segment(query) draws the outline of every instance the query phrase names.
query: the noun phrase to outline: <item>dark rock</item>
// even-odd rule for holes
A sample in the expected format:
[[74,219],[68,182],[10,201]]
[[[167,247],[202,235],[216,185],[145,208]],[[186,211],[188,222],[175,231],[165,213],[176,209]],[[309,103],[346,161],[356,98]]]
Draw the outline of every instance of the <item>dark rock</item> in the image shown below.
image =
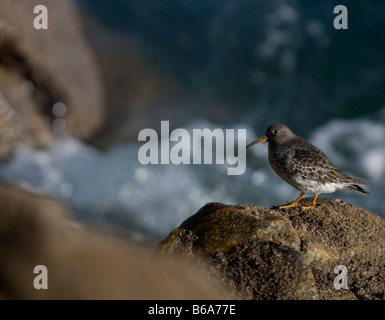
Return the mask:
[[[104,93],[100,74],[96,60],[85,38],[76,7],[72,1],[48,0],[15,1],[5,0],[0,2],[0,138],[2,142],[0,148],[0,159],[10,155],[22,146],[37,147],[47,147],[53,140],[56,133],[64,132],[81,139],[88,139],[100,129],[104,119]],[[48,10],[48,30],[36,30],[33,25],[35,15],[32,11],[36,5],[45,5]],[[66,108],[55,114],[52,110],[54,103],[64,103]]]
[[[150,259],[150,250],[131,241],[124,235],[94,227],[82,225],[74,219],[70,211],[58,200],[10,185],[0,184],[0,299],[221,299],[225,296],[181,262],[157,262]],[[48,289],[35,289],[33,283],[36,276],[33,272],[36,265],[44,265],[48,270]]]
[[[209,203],[184,222],[165,239],[160,243],[154,255],[161,260],[175,255],[187,261],[202,261],[201,269],[211,270],[204,274],[209,278],[226,278],[223,282],[227,283],[229,290],[243,298],[256,299],[385,299],[385,220],[377,215],[358,207],[333,199],[321,198],[314,209],[305,211],[299,208],[292,208],[287,210],[269,209],[264,207],[243,205],[230,206],[218,203]],[[339,265],[347,266],[348,289],[335,288],[334,281],[338,275],[334,273],[334,268]]]

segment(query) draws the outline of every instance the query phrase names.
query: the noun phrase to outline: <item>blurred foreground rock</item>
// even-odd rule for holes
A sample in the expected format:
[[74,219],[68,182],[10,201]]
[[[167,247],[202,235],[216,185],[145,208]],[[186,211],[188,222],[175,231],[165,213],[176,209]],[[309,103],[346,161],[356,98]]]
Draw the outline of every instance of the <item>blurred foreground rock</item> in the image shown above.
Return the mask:
[[[303,211],[299,208],[284,210],[269,209],[264,207],[242,205],[230,206],[219,203],[209,203],[184,222],[165,239],[159,243],[155,256],[162,261],[176,255],[187,262],[203,260],[198,269],[209,280],[214,275],[222,274],[222,284],[226,284],[229,290],[245,299],[385,299],[385,220],[377,215],[358,207],[347,204],[339,200],[321,198],[313,210]],[[347,267],[348,289],[336,289],[333,284],[337,275],[333,269],[340,264]]]
[[[92,51],[85,38],[75,4],[71,1],[51,0],[1,0],[0,6],[0,159],[13,154],[19,147],[46,147],[52,142],[56,134],[65,132],[77,138],[88,139],[99,130],[103,123],[105,96],[98,65]],[[45,5],[48,10],[48,30],[36,30],[32,24],[36,16],[33,12],[35,5]],[[56,109],[52,110],[56,103]]]
[[[182,264],[174,261],[161,263],[151,260],[149,250],[132,243],[124,236],[79,225],[72,217],[68,209],[56,200],[16,187],[0,184],[0,299],[222,299],[224,295],[211,285]],[[36,276],[33,272],[36,265],[45,265],[48,270],[48,289],[36,290],[33,285]]]

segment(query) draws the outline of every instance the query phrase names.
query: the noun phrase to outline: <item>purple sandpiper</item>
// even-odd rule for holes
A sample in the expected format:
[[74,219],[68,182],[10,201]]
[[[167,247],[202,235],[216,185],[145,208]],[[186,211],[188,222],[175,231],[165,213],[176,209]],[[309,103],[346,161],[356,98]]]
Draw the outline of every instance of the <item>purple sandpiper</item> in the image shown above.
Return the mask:
[[[321,150],[309,142],[293,133],[287,126],[280,124],[273,124],[267,128],[265,135],[249,144],[247,148],[258,143],[268,141],[268,154],[269,162],[274,171],[284,180],[289,184],[301,192],[300,196],[295,200],[285,205],[276,206],[280,209],[290,208],[296,206],[300,206],[304,209],[310,209],[314,208],[318,195],[324,193],[331,193],[337,190],[352,190],[367,194],[369,193],[358,185],[368,185],[364,181],[351,177],[339,171]],[[311,205],[306,206],[299,204],[299,200],[307,193],[315,193]]]

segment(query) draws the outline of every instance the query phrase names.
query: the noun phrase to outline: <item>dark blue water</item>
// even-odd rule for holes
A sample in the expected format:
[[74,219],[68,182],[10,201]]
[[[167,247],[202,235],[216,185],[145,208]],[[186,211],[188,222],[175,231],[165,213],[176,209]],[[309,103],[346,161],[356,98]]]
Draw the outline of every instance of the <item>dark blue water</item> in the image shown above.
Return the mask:
[[[385,99],[385,39],[383,35],[385,28],[385,4],[380,1],[339,1],[338,4],[346,5],[348,10],[348,30],[335,30],[333,26],[335,1],[284,0],[280,1],[244,0],[170,0],[162,1],[152,0],[136,1],[124,0],[108,2],[100,0],[78,0],[89,14],[95,17],[101,24],[137,44],[149,64],[177,80],[190,94],[209,96],[213,103],[224,104],[223,114],[215,116],[198,107],[194,111],[210,121],[232,122],[235,117],[256,127],[265,127],[274,122],[284,122],[302,135],[308,135],[311,129],[333,118],[353,118],[375,112],[383,107]],[[185,111],[186,119],[191,117],[192,111],[187,106]]]
[[[161,119],[170,121],[171,130],[176,126],[186,128],[191,132],[194,128],[246,128],[248,143],[263,135],[268,125],[275,122],[287,124],[296,133],[308,139],[322,149],[342,171],[368,182],[369,195],[345,191],[329,195],[371,210],[385,217],[383,198],[385,182],[385,3],[378,1],[338,1],[348,7],[348,30],[335,30],[333,26],[335,1],[283,0],[278,1],[236,0],[154,0],[128,1],[78,0],[85,12],[113,34],[119,35],[119,41],[135,44],[148,68],[177,83],[185,95],[196,99],[192,103],[173,105],[166,100],[158,107],[159,101],[155,101],[151,111],[143,114],[138,130],[149,127],[159,130]],[[159,240],[208,202],[215,201],[231,204],[241,203],[256,204],[270,207],[296,198],[300,194],[276,176],[268,164],[265,144],[256,146],[247,151],[247,165],[245,174],[238,176],[227,176],[226,166],[210,165],[141,165],[138,160],[138,151],[141,144],[137,140],[137,132],[131,133],[130,142],[117,141],[106,152],[76,140],[65,138],[48,150],[24,150],[8,161],[0,165],[0,178],[25,184],[60,197],[70,205],[80,218],[123,228],[139,241]],[[137,111],[121,99],[114,100],[111,95],[108,100],[109,113],[117,112],[119,120],[114,126],[126,128]],[[103,40],[96,37],[97,46],[104,46]],[[103,68],[118,62],[106,60]],[[122,86],[114,89],[118,93],[127,89]],[[108,47],[102,47],[108,58]],[[124,81],[124,72],[118,76]]]

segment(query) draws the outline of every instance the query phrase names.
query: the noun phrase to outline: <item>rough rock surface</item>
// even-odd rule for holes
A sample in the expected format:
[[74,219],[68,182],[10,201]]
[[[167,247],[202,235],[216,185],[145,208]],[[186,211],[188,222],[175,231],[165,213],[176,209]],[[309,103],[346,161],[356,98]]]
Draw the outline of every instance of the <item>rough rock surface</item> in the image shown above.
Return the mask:
[[[0,4],[0,142],[0,159],[10,155],[22,146],[39,147],[46,147],[53,141],[55,134],[64,132],[81,139],[88,139],[102,126],[104,114],[104,92],[98,65],[90,47],[85,38],[74,1],[48,0],[32,0],[24,1],[2,0]],[[33,13],[35,5],[46,5],[48,12],[48,30],[36,30],[33,24],[34,18],[38,15]],[[54,112],[52,108],[56,103],[64,103],[65,107]]]
[[[110,230],[104,230],[79,224],[65,206],[55,199],[13,186],[0,183],[0,299],[221,299],[225,296],[182,264],[174,261],[161,263],[150,259],[151,251],[132,242],[123,235],[114,233]],[[36,290],[33,284],[36,276],[33,269],[38,265],[44,265],[48,270],[48,289]]]
[[[209,203],[184,222],[165,239],[159,243],[155,256],[160,260],[175,256],[188,261],[201,261],[199,270],[208,278],[221,274],[222,283],[226,283],[229,290],[234,295],[247,299],[385,299],[385,220],[375,214],[361,208],[334,199],[320,198],[314,209],[305,211],[299,208],[293,208],[284,210],[272,209],[257,206],[241,205],[231,206],[218,203]],[[342,274],[333,272],[337,265],[346,266],[348,289],[340,288]],[[302,201],[310,202],[309,198]],[[337,288],[333,285],[336,280]]]

